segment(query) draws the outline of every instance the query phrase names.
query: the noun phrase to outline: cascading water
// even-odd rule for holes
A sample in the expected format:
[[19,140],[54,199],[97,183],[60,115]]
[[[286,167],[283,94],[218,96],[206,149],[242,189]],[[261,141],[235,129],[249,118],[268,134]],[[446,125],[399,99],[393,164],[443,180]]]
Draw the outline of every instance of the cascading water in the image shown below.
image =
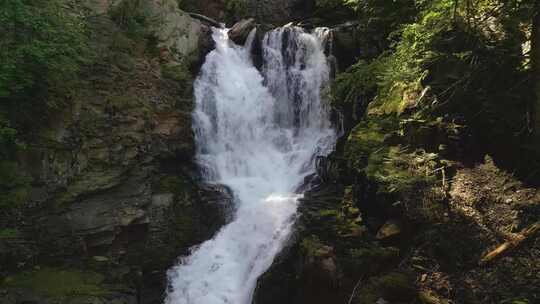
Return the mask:
[[250,58],[250,50],[254,35],[252,31],[244,48],[230,42],[225,29],[215,29],[213,35],[217,48],[209,54],[195,85],[196,108],[193,115],[197,147],[197,158],[205,178],[210,182],[222,183],[230,187],[235,196],[234,216],[231,222],[222,228],[213,238],[192,249],[191,254],[169,271],[169,288],[166,299],[166,304],[250,304],[258,276],[266,271],[289,237],[297,212],[298,189],[306,177],[314,172],[315,158],[330,152],[335,142],[336,134],[330,123],[329,112],[321,96],[321,90],[328,82],[329,70],[323,46],[327,30],[318,29],[312,34],[305,33],[301,28],[288,26],[268,32],[263,41],[263,75],[254,66]]

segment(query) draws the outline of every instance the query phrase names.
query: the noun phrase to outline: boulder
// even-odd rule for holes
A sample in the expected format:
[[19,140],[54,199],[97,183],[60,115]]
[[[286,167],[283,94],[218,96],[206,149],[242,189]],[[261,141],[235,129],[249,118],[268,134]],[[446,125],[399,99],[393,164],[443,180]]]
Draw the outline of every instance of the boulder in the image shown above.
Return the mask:
[[148,15],[150,20],[153,20],[150,25],[150,31],[158,40],[158,48],[163,52],[168,52],[173,60],[181,62],[183,60],[194,61],[199,62],[213,46],[210,28],[200,21],[193,18],[178,8],[178,2],[175,0],[164,0],[160,1],[143,1],[141,9]]
[[401,224],[397,221],[393,220],[389,220],[379,229],[376,235],[376,238],[380,240],[386,240],[394,238],[400,235],[402,231],[401,226]]
[[229,38],[237,44],[239,45],[243,45],[246,41],[248,36],[253,29],[256,25],[255,20],[254,18],[250,18],[248,19],[244,19],[240,21],[233,25],[233,26],[229,31]]

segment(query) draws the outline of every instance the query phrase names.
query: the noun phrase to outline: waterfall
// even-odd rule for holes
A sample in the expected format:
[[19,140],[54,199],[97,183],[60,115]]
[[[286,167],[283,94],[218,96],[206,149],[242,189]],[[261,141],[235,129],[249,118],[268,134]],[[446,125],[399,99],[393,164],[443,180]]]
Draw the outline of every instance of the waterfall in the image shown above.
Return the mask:
[[296,193],[306,177],[314,173],[316,157],[328,154],[333,148],[337,136],[329,120],[329,110],[322,93],[329,80],[329,68],[323,47],[328,31],[320,28],[309,34],[299,27],[287,26],[266,33],[262,44],[264,65],[261,73],[254,66],[250,57],[250,48],[256,33],[251,33],[244,48],[229,41],[226,29],[214,29],[213,36],[217,48],[208,55],[195,85],[196,107],[193,114],[197,148],[197,160],[206,181],[228,185],[235,195],[234,217],[213,238],[191,249],[190,255],[181,259],[179,264],[168,271],[169,287],[165,302],[169,304],[249,304],[259,276],[267,270],[290,236],[297,212],[298,199],[302,193]]

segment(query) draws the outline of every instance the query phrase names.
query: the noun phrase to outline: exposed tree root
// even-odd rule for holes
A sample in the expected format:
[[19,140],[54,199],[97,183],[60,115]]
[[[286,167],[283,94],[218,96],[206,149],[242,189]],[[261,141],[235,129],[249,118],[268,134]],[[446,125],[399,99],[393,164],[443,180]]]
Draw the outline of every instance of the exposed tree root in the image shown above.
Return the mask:
[[540,229],[540,222],[536,222],[536,223],[524,229],[519,233],[515,235],[508,241],[502,244],[492,251],[486,254],[479,262],[480,266],[490,262],[511,250],[517,247],[524,241],[530,237],[534,236]]

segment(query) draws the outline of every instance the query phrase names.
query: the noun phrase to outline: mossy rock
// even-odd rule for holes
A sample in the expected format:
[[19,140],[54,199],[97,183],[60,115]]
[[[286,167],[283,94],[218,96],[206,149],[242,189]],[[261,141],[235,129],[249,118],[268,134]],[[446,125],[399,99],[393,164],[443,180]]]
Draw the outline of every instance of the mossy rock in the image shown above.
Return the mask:
[[406,274],[398,272],[392,272],[381,276],[373,278],[362,288],[357,293],[354,303],[357,304],[375,304],[379,299],[383,299],[392,303],[396,302],[399,303],[411,303],[417,296],[417,292],[413,278]]
[[372,114],[400,115],[408,109],[413,108],[418,106],[419,100],[423,89],[419,80],[411,82],[396,82],[389,88],[380,92],[380,93],[368,107],[368,112]]
[[176,198],[187,192],[193,190],[193,187],[190,182],[181,176],[173,175],[168,175],[164,176],[155,181],[152,188],[154,193],[172,193]]
[[123,180],[125,172],[123,168],[113,168],[115,167],[103,168],[96,167],[91,171],[87,171],[78,176],[74,180],[67,188],[66,191],[58,196],[57,201],[59,205],[71,203],[78,197],[82,195],[98,192],[104,190],[109,189],[120,184]]
[[91,296],[98,297],[107,294],[107,290],[102,287],[104,276],[94,272],[71,269],[49,268],[44,268],[37,270],[28,272],[24,272],[11,276],[6,277],[3,281],[0,286],[9,288],[26,289],[41,295],[52,298],[63,299],[73,296]]
[[142,106],[142,102],[135,96],[125,95],[117,95],[115,96],[109,96],[107,99],[107,103],[109,107],[120,110],[127,110]]
[[125,72],[130,72],[134,70],[135,68],[135,58],[128,54],[124,53],[115,53],[113,57],[116,66],[121,70]]
[[29,185],[30,179],[20,174],[20,168],[15,162],[7,161],[0,161],[0,209],[5,208],[13,208],[19,206],[28,200],[30,187]]
[[363,273],[369,275],[379,273],[383,271],[388,270],[399,263],[399,256],[400,252],[398,248],[392,247],[378,247],[371,244],[369,247],[356,249],[351,249],[348,257],[344,260],[349,265],[343,269],[348,269],[356,273]]
[[301,251],[305,257],[317,257],[320,255],[320,251],[324,246],[316,235],[312,235],[308,237],[307,237],[302,240],[300,244]]
[[162,66],[161,73],[164,78],[176,81],[182,84],[185,84],[192,79],[192,76],[185,64],[167,64]]

